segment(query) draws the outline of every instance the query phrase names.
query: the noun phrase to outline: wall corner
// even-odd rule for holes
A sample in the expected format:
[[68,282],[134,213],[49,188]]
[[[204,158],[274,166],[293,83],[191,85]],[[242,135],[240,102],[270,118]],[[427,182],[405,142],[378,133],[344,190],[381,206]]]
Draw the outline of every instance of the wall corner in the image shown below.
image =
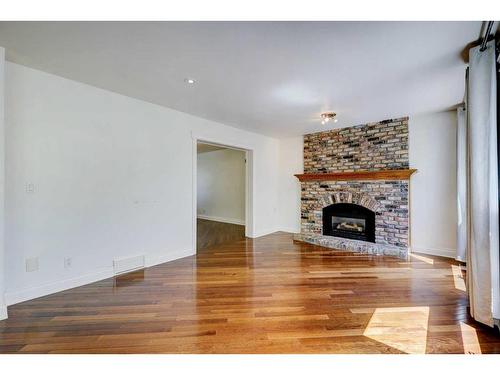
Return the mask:
[[4,296],[5,288],[5,239],[4,235],[5,219],[5,128],[4,113],[5,91],[4,89],[5,85],[5,49],[0,46],[0,319],[4,319],[7,318],[7,309]]

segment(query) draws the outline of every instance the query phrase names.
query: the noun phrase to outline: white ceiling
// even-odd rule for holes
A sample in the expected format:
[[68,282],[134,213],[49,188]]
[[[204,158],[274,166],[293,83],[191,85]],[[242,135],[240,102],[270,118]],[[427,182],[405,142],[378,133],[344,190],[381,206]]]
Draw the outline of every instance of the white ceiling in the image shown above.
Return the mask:
[[[0,45],[6,48],[7,60],[233,126],[278,137],[298,135],[333,127],[348,126],[395,117],[448,109],[462,101],[464,88],[464,64],[459,55],[465,45],[480,36],[481,22],[0,22]],[[338,123],[321,126],[318,115],[327,109],[338,113]],[[183,81],[187,76],[196,79],[196,85],[188,85]]]

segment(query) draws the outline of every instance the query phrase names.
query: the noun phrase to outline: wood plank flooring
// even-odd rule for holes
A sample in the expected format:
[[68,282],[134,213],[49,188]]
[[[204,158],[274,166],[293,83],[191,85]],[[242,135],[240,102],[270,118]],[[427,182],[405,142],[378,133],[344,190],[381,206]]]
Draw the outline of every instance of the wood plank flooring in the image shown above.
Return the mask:
[[475,323],[468,315],[461,266],[452,260],[416,254],[407,262],[396,258],[353,254],[292,241],[292,235],[279,233],[252,240],[246,239],[214,247],[197,255],[19,304],[9,307],[9,319],[0,322],[0,353],[43,353],[500,353],[500,335],[494,330]]
[[197,251],[202,251],[211,247],[229,242],[240,240],[245,238],[245,227],[246,226],[201,219],[197,219]]

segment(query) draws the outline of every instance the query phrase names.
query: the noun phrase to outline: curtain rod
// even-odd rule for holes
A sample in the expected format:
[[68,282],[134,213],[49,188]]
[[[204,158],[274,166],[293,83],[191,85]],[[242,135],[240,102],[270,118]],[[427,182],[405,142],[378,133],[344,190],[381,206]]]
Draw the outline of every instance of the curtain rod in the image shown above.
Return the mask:
[[485,34],[481,43],[480,51],[482,52],[483,51],[486,49],[486,45],[488,41],[489,36],[494,23],[494,21],[488,21],[488,22]]

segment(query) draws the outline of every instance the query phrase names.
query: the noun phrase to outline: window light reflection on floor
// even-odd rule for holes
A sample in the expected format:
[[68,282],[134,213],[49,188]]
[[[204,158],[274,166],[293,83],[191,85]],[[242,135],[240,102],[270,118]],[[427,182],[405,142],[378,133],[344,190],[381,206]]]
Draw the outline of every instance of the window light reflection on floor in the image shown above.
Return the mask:
[[427,257],[413,253],[411,253],[410,256],[415,259],[422,261],[428,264],[434,264],[434,260],[428,257]]
[[465,354],[481,354],[481,349],[478,338],[477,334],[476,329],[465,323],[460,322],[460,326],[464,351]]
[[466,291],[466,287],[465,282],[461,269],[461,267],[457,265],[451,265],[453,278],[455,288],[464,292]]
[[416,354],[425,354],[428,328],[429,310],[429,306],[419,306],[415,307],[404,307],[376,308],[364,332],[364,336],[382,343],[405,353]]

